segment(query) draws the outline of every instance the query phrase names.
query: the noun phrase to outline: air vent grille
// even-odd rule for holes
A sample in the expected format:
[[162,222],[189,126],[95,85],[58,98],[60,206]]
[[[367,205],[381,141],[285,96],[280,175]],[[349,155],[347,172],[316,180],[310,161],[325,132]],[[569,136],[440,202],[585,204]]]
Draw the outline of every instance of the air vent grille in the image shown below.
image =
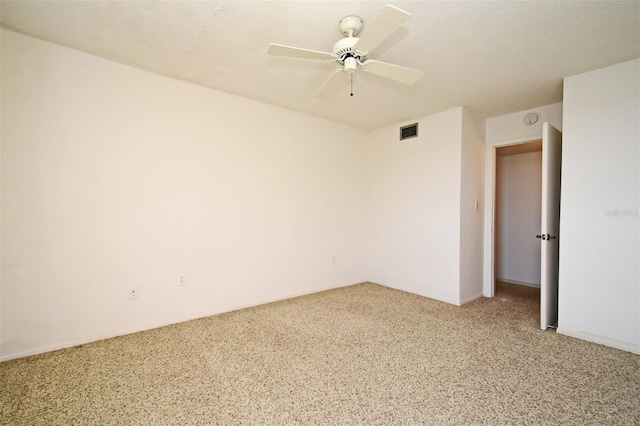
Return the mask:
[[407,139],[415,137],[419,136],[418,135],[418,123],[415,123],[410,125],[404,126],[400,128],[400,139],[401,141]]

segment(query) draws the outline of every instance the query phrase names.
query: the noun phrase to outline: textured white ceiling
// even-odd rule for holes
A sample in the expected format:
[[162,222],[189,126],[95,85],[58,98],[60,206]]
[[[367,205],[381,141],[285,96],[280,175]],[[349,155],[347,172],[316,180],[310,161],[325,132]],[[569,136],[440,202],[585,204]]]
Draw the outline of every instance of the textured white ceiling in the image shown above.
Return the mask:
[[0,23],[6,28],[143,69],[242,96],[370,130],[464,105],[485,118],[562,101],[562,78],[627,60],[640,57],[640,1],[396,1],[391,3],[413,15],[401,29],[368,56],[377,59],[424,70],[425,76],[416,85],[408,87],[359,71],[354,80],[354,96],[350,98],[347,76],[343,88],[329,99],[314,99],[314,95],[337,65],[331,63],[266,56],[267,46],[272,42],[330,52],[334,43],[342,37],[338,27],[339,19],[353,13],[363,18],[365,27],[373,20],[386,2],[370,1],[13,1],[1,0]]

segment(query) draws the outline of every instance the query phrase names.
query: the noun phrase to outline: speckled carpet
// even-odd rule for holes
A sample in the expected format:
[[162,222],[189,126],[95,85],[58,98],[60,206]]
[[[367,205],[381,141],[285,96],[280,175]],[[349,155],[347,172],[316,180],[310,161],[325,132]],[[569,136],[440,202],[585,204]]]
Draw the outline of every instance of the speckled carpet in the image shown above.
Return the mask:
[[367,283],[210,317],[0,364],[0,423],[16,425],[222,425],[246,424],[383,425],[399,424],[468,425],[529,424],[533,425],[606,424],[634,425],[640,423],[640,356],[538,329],[538,289],[501,284],[494,299],[482,299],[460,307]]

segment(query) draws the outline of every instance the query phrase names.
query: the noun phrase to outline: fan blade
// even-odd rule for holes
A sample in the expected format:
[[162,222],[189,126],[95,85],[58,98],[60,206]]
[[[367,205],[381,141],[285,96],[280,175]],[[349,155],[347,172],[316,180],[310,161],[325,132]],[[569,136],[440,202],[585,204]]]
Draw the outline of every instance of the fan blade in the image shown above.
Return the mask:
[[269,55],[289,57],[309,59],[332,60],[332,54],[324,52],[293,47],[273,43],[269,45],[267,53]]
[[390,5],[386,5],[377,17],[365,31],[357,42],[355,48],[362,53],[366,54],[375,48],[403,25],[409,19],[410,14],[402,10]]
[[327,97],[337,90],[342,84],[344,80],[340,76],[344,75],[344,71],[341,67],[334,72],[319,90],[316,94],[314,98],[322,98]]
[[365,71],[399,82],[409,85],[416,83],[423,75],[423,71],[383,62],[372,60],[366,60],[362,67]]

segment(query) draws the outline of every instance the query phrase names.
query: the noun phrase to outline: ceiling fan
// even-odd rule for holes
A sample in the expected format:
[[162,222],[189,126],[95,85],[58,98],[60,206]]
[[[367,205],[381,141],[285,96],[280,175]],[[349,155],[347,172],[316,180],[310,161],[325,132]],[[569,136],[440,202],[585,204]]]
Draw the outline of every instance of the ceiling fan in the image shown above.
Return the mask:
[[334,45],[332,53],[293,47],[274,43],[270,44],[267,52],[269,55],[309,59],[319,59],[338,63],[340,66],[330,77],[315,95],[315,97],[322,97],[328,95],[342,83],[341,75],[346,73],[352,78],[359,66],[365,71],[395,81],[410,85],[418,81],[423,76],[423,71],[375,60],[368,58],[368,54],[395,32],[409,19],[410,14],[400,9],[390,5],[385,5],[378,16],[368,27],[361,37],[356,37],[362,28],[363,22],[360,17],[352,15],[344,17],[339,24],[340,31],[346,36]]

